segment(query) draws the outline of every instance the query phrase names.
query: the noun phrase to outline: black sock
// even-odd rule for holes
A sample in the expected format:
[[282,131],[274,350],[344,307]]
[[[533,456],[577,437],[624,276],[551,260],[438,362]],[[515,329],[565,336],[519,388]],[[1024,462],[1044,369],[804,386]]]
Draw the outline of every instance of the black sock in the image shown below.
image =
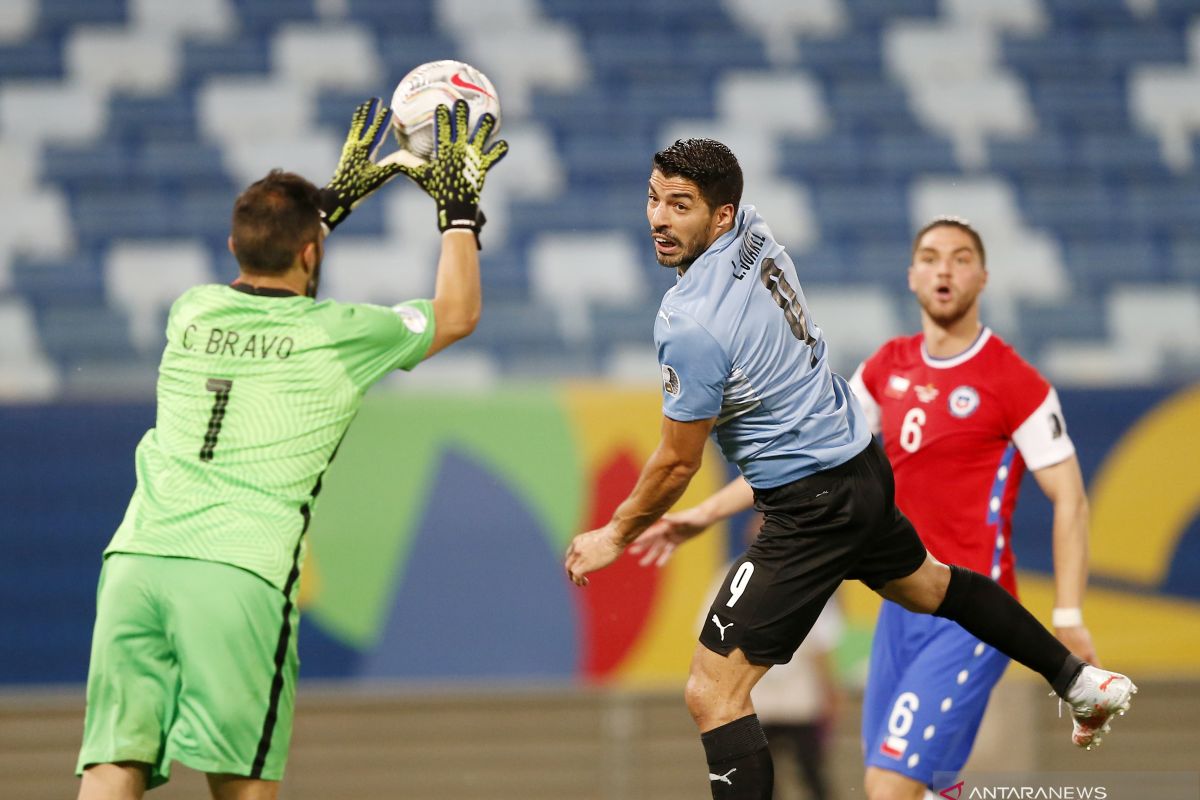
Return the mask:
[[949,584],[943,601],[934,614],[954,621],[970,633],[1025,666],[1041,674],[1061,697],[1085,662],[1074,655],[1033,617],[1017,600],[994,581],[974,571],[951,564]]
[[773,789],[773,765],[767,745],[767,741],[756,715],[751,714],[700,735],[708,763],[710,786],[714,800],[771,800]]

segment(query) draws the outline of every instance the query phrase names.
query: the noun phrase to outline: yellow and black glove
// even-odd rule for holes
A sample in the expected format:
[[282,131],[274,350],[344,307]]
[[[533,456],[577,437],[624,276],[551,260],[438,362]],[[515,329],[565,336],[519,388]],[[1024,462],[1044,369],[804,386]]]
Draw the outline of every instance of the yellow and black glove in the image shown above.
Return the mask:
[[[399,169],[431,196],[436,203],[439,230],[443,232],[455,229],[471,230],[475,234],[478,247],[480,230],[486,220],[478,205],[487,172],[509,151],[507,141],[499,140],[486,149],[488,137],[495,126],[495,118],[490,114],[482,114],[473,132],[468,132],[468,106],[465,101],[457,100],[452,111],[445,105],[437,106],[435,121],[435,147],[428,161],[414,167],[408,159],[398,162]],[[393,163],[394,155],[384,159],[384,163]]]
[[[368,196],[404,170],[402,160],[390,156],[376,164],[375,159],[388,131],[392,112],[379,98],[372,98],[357,106],[335,173],[326,186],[320,190],[320,206],[322,221],[328,234],[341,222]],[[419,159],[408,155],[403,161],[419,164]]]

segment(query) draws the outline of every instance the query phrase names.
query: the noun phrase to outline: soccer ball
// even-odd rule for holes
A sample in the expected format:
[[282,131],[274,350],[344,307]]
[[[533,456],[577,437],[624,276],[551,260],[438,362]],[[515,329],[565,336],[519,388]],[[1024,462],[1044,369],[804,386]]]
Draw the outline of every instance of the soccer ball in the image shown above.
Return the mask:
[[493,138],[500,125],[500,106],[494,86],[482,72],[468,64],[454,60],[440,60],[422,64],[407,74],[400,82],[393,95],[391,106],[393,113],[393,129],[401,147],[424,159],[430,156],[434,148],[435,110],[438,105],[453,106],[454,101],[461,99],[467,102],[472,130],[482,113],[491,113],[497,120],[492,132]]

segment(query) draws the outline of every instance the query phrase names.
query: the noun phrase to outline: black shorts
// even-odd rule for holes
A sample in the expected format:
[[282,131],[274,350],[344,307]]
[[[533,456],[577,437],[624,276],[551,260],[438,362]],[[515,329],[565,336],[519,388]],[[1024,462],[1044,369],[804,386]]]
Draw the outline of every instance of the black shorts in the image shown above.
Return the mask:
[[760,535],[730,569],[706,617],[699,641],[722,656],[739,647],[753,664],[786,663],[803,640],[834,590],[845,579],[858,579],[876,590],[889,581],[912,574],[925,560],[926,550],[913,526],[895,505],[895,486],[891,466],[875,441],[846,463],[776,488],[755,491],[755,508],[764,515]]

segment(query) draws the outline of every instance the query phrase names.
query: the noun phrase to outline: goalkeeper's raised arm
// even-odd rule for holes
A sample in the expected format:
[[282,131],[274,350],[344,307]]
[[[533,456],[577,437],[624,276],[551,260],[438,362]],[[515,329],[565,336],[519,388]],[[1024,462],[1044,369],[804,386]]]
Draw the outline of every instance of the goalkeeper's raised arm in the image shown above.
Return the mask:
[[401,149],[380,163],[397,166],[435,201],[438,228],[442,233],[442,248],[438,265],[433,306],[436,327],[433,340],[425,357],[429,357],[473,331],[481,313],[481,292],[479,266],[480,232],[486,219],[478,204],[487,173],[508,151],[507,141],[498,140],[485,150],[485,144],[496,120],[489,114],[482,115],[472,132],[469,128],[468,109],[466,102],[457,101],[452,112],[448,106],[439,106],[436,111],[435,148],[429,161],[414,165],[410,154]]

